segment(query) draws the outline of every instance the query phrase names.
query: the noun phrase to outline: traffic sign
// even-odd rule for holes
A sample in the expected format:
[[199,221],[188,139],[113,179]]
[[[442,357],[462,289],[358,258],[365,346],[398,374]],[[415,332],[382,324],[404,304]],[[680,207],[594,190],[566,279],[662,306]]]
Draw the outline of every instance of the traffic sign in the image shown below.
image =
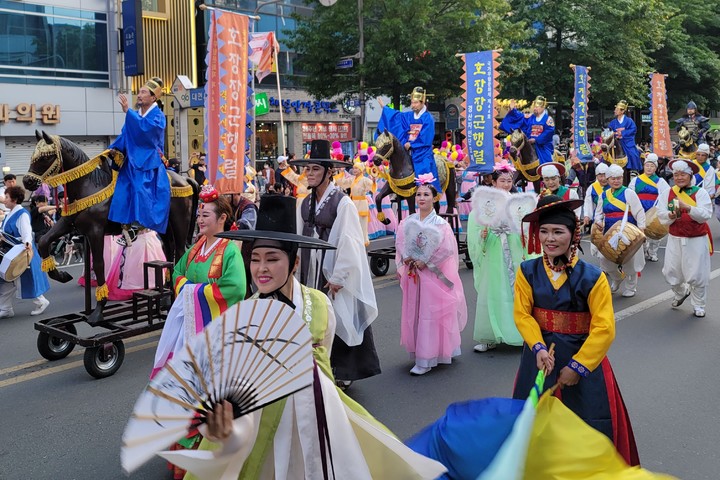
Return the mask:
[[190,91],[195,87],[187,76],[182,75],[178,75],[172,86],[172,92],[180,108],[189,108],[191,103],[190,98]]
[[336,69],[348,69],[353,67],[354,63],[353,58],[341,58],[336,64]]
[[194,108],[203,107],[205,103],[205,91],[204,87],[200,88],[194,88],[189,91],[190,99],[190,103],[189,107]]

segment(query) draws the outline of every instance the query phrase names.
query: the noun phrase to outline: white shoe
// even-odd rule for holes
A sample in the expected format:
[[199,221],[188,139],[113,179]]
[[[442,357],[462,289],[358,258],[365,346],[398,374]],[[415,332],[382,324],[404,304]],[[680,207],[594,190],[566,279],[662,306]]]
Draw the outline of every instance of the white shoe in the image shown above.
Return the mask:
[[496,344],[492,343],[480,343],[474,347],[474,351],[482,353],[496,348]]
[[658,262],[659,260],[658,256],[656,255],[650,255],[648,259],[651,262]]
[[39,301],[41,302],[39,306],[34,310],[29,313],[33,316],[39,315],[43,313],[46,310],[50,303],[47,299],[43,298]]
[[704,308],[696,307],[695,306],[694,312],[694,316],[700,318],[705,317],[705,312]]
[[423,375],[429,372],[432,369],[429,367],[421,367],[417,365],[415,365],[410,371],[411,376],[412,375]]
[[11,308],[10,310],[5,310],[0,312],[0,318],[9,318],[14,317],[14,312]]
[[622,294],[622,297],[631,298],[629,297],[634,297],[636,294],[637,293],[633,290],[626,289]]
[[676,308],[682,305],[685,300],[690,296],[690,289],[688,288],[685,293],[682,297],[678,298],[677,297],[673,300],[672,305],[673,308]]

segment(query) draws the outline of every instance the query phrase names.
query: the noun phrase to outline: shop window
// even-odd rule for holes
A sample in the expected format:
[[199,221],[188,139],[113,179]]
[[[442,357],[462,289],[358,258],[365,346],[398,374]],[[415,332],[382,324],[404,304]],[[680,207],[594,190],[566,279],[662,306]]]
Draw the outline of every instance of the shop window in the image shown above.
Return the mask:
[[141,0],[143,15],[145,17],[164,19],[168,18],[168,0]]

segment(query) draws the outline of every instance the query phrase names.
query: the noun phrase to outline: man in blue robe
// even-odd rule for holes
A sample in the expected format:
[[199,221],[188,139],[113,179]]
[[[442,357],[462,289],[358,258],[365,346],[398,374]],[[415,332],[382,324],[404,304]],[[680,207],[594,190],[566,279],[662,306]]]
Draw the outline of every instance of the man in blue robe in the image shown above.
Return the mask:
[[517,129],[523,131],[528,140],[535,148],[540,164],[552,162],[554,150],[553,143],[553,136],[555,132],[555,127],[553,119],[546,110],[547,104],[546,98],[538,95],[532,104],[532,114],[526,117],[523,113],[516,108],[514,101],[511,101],[510,110],[501,123],[499,128],[504,131],[510,133]]
[[676,131],[679,131],[684,126],[689,131],[696,143],[699,144],[705,142],[705,134],[710,128],[709,119],[697,113],[697,106],[694,101],[690,101],[687,105],[686,110],[686,114],[676,121]]
[[628,161],[625,167],[626,170],[639,172],[643,171],[643,166],[638,149],[635,142],[635,137],[637,130],[635,122],[625,114],[629,104],[624,100],[620,100],[615,107],[614,113],[616,117],[609,124],[609,129],[613,130],[617,139],[619,140],[627,156]]
[[428,112],[425,104],[426,98],[426,91],[421,87],[415,87],[411,95],[411,110],[403,112],[398,111],[383,105],[381,99],[376,99],[383,109],[377,128],[376,137],[386,129],[399,140],[406,150],[410,151],[416,176],[428,173],[432,173],[435,179],[433,183],[437,191],[441,192],[437,168],[434,157],[433,148],[433,142],[435,135],[435,124],[432,115]]
[[138,111],[129,108],[127,96],[120,94],[119,101],[126,116],[121,134],[108,148],[119,151],[125,156],[125,160],[119,171],[115,190],[112,199],[108,219],[123,225],[123,242],[128,244],[134,240],[135,229],[139,227],[151,229],[159,233],[165,233],[168,221],[170,201],[170,183],[166,169],[161,157],[164,150],[164,133],[166,125],[166,118],[156,102],[162,91],[163,81],[155,77],[141,88],[137,97]]

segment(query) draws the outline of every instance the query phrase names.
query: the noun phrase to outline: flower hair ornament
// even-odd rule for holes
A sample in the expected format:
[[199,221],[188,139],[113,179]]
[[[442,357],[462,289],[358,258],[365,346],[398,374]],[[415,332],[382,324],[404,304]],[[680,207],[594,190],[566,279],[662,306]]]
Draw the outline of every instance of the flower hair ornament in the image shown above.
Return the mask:
[[211,185],[204,185],[201,189],[199,196],[200,202],[199,207],[201,210],[204,206],[204,204],[210,203],[218,200],[219,196],[219,192]]
[[436,179],[432,173],[427,173],[423,174],[419,174],[415,180],[416,185],[419,187],[419,186],[428,185],[432,185],[432,184]]
[[494,172],[505,173],[513,173],[516,171],[515,167],[506,159],[504,158],[500,161],[495,163],[493,169]]

